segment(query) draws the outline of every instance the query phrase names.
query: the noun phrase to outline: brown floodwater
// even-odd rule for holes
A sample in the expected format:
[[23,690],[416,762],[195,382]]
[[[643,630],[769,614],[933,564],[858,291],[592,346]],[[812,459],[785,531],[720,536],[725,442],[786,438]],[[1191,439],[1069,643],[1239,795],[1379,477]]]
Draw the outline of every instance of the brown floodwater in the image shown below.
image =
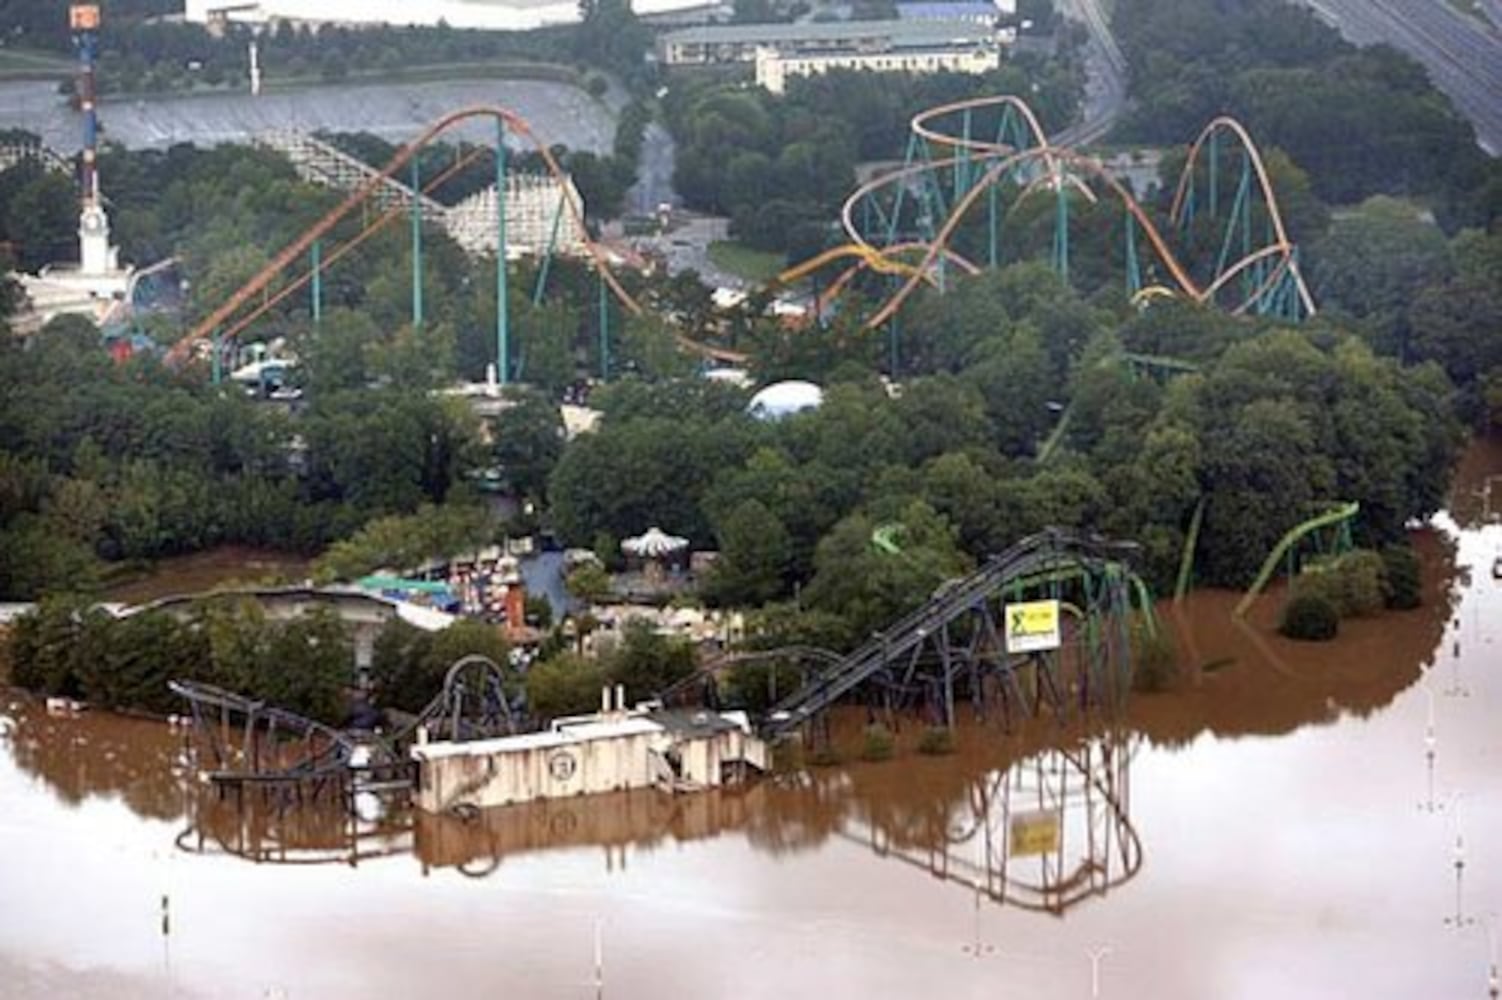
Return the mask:
[[290,553],[238,545],[224,545],[212,549],[158,560],[143,571],[128,573],[105,588],[105,600],[130,604],[142,603],[166,596],[195,593],[230,584],[255,584],[297,582],[307,576],[311,560]]
[[[1064,997],[1118,997],[1486,997],[1491,923],[1502,909],[1502,586],[1490,569],[1502,545],[1502,520],[1490,520],[1485,477],[1502,473],[1502,442],[1468,449],[1450,510],[1417,534],[1428,588],[1423,608],[1345,624],[1336,644],[1292,644],[1270,629],[1280,595],[1269,593],[1244,627],[1230,621],[1237,594],[1204,592],[1165,612],[1193,668],[1176,693],[1134,697],[1122,718],[1015,726],[966,721],[954,755],[852,764],[767,780],[741,791],[667,797],[649,791],[492,810],[472,822],[393,811],[373,819],[220,800],[191,782],[181,734],[159,723],[96,713],[58,719],[18,696],[0,697],[0,997],[234,997]],[[1044,811],[1063,815],[1055,850],[1013,853],[1013,826]],[[863,718],[853,713],[835,731],[854,732]]]

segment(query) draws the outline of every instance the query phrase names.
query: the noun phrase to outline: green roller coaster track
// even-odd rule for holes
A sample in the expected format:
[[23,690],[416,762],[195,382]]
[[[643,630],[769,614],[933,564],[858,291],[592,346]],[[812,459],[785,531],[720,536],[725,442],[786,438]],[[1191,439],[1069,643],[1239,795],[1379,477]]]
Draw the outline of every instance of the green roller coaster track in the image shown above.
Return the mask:
[[1338,524],[1345,525],[1359,513],[1360,507],[1359,502],[1343,502],[1297,525],[1283,536],[1264,562],[1255,579],[1233,611],[1233,616],[1243,617],[1268,583],[1286,553],[1301,539],[1320,529]]

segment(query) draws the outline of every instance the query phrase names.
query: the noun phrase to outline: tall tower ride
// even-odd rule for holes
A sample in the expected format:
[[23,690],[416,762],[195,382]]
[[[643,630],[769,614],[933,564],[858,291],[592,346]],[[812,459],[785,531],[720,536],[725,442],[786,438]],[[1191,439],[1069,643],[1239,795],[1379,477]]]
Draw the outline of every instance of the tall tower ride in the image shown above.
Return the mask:
[[70,8],[69,15],[73,41],[80,63],[77,87],[79,105],[83,118],[83,138],[79,224],[80,256],[79,271],[84,275],[113,275],[119,272],[118,249],[109,243],[109,223],[100,192],[97,168],[97,132],[95,61],[101,10],[95,4],[77,4]]

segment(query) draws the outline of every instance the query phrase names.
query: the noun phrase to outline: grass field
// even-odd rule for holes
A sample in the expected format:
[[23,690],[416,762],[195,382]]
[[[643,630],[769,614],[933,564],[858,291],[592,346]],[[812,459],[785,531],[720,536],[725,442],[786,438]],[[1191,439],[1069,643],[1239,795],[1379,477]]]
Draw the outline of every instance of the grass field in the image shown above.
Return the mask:
[[707,249],[709,259],[717,267],[731,274],[756,283],[767,283],[784,269],[784,260],[781,255],[752,249],[734,241],[716,241],[710,243]]

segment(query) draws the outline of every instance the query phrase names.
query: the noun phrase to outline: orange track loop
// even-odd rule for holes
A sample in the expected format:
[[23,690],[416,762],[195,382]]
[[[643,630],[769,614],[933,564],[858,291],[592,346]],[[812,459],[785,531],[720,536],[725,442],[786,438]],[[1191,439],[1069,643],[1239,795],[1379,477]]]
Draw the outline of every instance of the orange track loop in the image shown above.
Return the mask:
[[[1275,232],[1275,241],[1235,263],[1205,288],[1198,287],[1131,193],[1096,160],[1066,148],[1051,145],[1035,115],[1025,102],[1010,95],[956,102],[923,111],[913,117],[909,126],[916,135],[934,144],[960,151],[949,157],[908,165],[870,180],[856,188],[842,206],[841,221],[850,239],[853,252],[862,262],[842,273],[833,291],[844,288],[861,266],[882,268],[873,262],[887,260],[899,247],[880,247],[868,242],[854,222],[854,211],[863,198],[922,174],[943,172],[962,161],[973,162],[977,153],[995,161],[953,206],[942,227],[927,246],[923,261],[911,271],[902,286],[866,324],[867,329],[879,326],[902,306],[921,281],[932,281],[932,272],[939,253],[950,253],[947,245],[958,225],[985,188],[1005,181],[1019,168],[1030,163],[1040,162],[1045,172],[1026,186],[1030,192],[1043,183],[1072,183],[1094,202],[1095,198],[1080,173],[1103,184],[1120,200],[1142,230],[1158,259],[1168,271],[1180,292],[1198,302],[1209,302],[1234,277],[1261,260],[1278,256],[1280,264],[1235,311],[1241,313],[1270,292],[1284,275],[1292,273],[1303,308],[1312,315],[1316,309],[1295,261],[1276,197],[1261,157],[1245,128],[1233,119],[1221,116],[1209,123],[1192,145],[1172,203],[1171,220],[1180,218],[1189,182],[1201,148],[1212,133],[1222,129],[1232,132],[1247,151],[1256,173]],[[931,123],[938,117],[995,106],[1010,106],[1022,116],[1038,145],[1020,151],[1004,144],[957,136],[937,130]],[[821,307],[831,293],[821,297]]]

